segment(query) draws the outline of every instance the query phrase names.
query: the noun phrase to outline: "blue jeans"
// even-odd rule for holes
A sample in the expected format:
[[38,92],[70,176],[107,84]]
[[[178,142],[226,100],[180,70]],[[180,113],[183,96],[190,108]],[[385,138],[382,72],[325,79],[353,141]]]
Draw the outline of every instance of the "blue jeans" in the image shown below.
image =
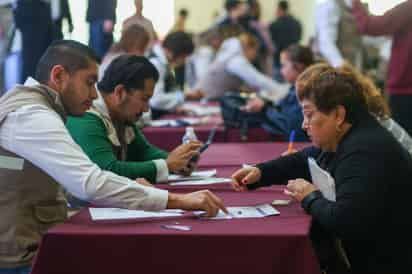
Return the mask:
[[107,52],[111,46],[113,42],[113,34],[111,33],[106,33],[104,30],[104,22],[103,20],[99,20],[97,21],[91,22],[89,26],[89,45],[94,51],[99,58],[102,59]]
[[31,271],[31,267],[29,266],[24,266],[26,267],[22,267],[6,269],[0,268],[0,274],[29,274]]

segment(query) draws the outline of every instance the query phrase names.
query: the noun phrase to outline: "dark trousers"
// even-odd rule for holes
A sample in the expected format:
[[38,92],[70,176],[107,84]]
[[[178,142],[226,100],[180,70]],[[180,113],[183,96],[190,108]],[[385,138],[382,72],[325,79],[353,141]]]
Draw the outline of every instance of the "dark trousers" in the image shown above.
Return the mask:
[[14,11],[16,27],[21,31],[22,37],[22,72],[21,81],[25,81],[28,76],[34,76],[35,74],[37,64],[43,54],[51,43],[53,34],[52,31],[52,23],[50,15],[50,6],[46,3],[42,1],[36,1],[18,0],[16,9]]
[[21,30],[22,36],[22,77],[21,81],[25,81],[28,76],[35,77],[36,67],[40,59],[52,41],[52,35],[51,26],[46,25],[44,28],[38,27],[34,23],[33,27],[29,27]]
[[90,22],[89,29],[89,35],[90,33],[89,41],[89,45],[94,51],[99,58],[102,59],[107,52],[111,46],[113,42],[113,33],[108,33],[104,31],[104,20],[100,20],[96,21]]
[[409,134],[410,135],[412,135],[412,95],[391,95],[390,98],[390,105],[392,113],[392,118],[402,126]]

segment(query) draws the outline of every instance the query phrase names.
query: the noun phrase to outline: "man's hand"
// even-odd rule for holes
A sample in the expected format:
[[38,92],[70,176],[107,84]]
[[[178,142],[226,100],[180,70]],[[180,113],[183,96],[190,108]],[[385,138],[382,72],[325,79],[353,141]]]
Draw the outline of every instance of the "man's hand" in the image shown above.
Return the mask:
[[184,176],[190,176],[193,171],[196,170],[198,161],[199,159],[199,154],[200,156],[199,152],[196,156],[195,154],[195,159],[193,160],[189,160],[188,165],[179,171],[178,170],[178,174],[180,174]]
[[208,190],[199,191],[187,194],[177,194],[169,193],[167,208],[170,209],[196,210],[203,210],[207,212],[207,217],[213,217],[217,215],[219,209],[228,214],[228,212],[221,199]]
[[114,25],[113,21],[109,20],[105,20],[104,23],[103,28],[104,32],[108,33],[112,33],[114,28]]
[[153,187],[153,186],[150,182],[143,178],[137,178],[136,181],[139,185],[140,184],[144,186]]
[[201,99],[205,96],[203,92],[199,90],[194,90],[192,91],[186,91],[185,94],[185,98],[186,100],[190,100],[197,101]]
[[247,186],[248,184],[252,184],[258,182],[261,178],[261,170],[256,167],[247,167],[239,170],[235,172],[232,176],[232,187],[237,191],[248,191]]
[[190,159],[199,153],[198,151],[202,144],[200,142],[194,141],[189,142],[191,143],[183,144],[179,146],[171,152],[169,154],[167,159],[166,160],[167,165],[170,172],[175,172],[177,173],[187,167]]
[[254,113],[262,111],[265,105],[265,103],[262,99],[258,98],[254,98],[254,99],[249,100],[247,104],[244,107],[240,108],[244,111],[250,112],[254,112]]

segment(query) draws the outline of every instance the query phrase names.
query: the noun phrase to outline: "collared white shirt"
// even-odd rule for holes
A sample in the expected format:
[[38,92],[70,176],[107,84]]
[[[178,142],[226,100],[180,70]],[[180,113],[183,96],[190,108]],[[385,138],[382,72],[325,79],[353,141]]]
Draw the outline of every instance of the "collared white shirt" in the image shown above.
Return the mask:
[[[132,209],[155,210],[161,210],[166,208],[168,199],[168,191],[143,186],[129,179],[101,169],[88,158],[78,145],[74,142],[59,115],[45,106],[39,105],[26,105],[9,114],[0,127],[0,146],[7,150],[16,154],[40,168],[49,175],[77,198],[101,205]],[[29,81],[26,85],[30,85]]]
[[148,58],[157,69],[159,73],[159,79],[156,83],[153,96],[150,100],[150,106],[156,109],[168,111],[173,111],[184,102],[184,96],[183,91],[179,90],[165,91],[165,80],[167,73],[168,61],[166,57],[165,53],[160,43],[153,46],[153,52],[156,57]]
[[237,38],[228,38],[222,45],[218,53],[214,62],[219,62],[226,59],[228,60],[225,66],[226,71],[233,75],[235,75],[244,81],[249,86],[256,89],[261,93],[265,93],[272,95],[268,98],[275,103],[278,102],[286,96],[288,92],[289,86],[288,84],[282,84],[275,81],[258,71],[243,54],[243,49],[240,40]]
[[[92,113],[96,115],[101,118],[106,128],[107,134],[110,141],[112,145],[120,147],[121,145],[120,141],[117,134],[116,130],[108,111],[107,106],[102,96],[98,90],[98,98],[93,103],[93,107],[88,112]],[[156,167],[156,182],[166,182],[169,175],[168,165],[164,159],[157,159],[152,161]],[[126,127],[126,132],[125,136],[127,145],[133,142],[136,136],[132,127]]]
[[335,0],[328,0],[318,5],[315,12],[315,27],[317,38],[318,49],[321,55],[327,60],[329,64],[335,67],[343,66],[344,62],[344,59],[337,45],[338,35],[338,27],[341,17],[341,12],[340,8],[338,4]]

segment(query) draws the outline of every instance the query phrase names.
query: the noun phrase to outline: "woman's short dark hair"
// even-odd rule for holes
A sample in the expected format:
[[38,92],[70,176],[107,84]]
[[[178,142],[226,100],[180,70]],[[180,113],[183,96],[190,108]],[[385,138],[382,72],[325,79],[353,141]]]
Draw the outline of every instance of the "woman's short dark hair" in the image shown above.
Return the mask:
[[368,112],[367,102],[363,92],[363,88],[362,84],[354,74],[347,71],[336,69],[328,65],[319,73],[313,73],[312,70],[317,70],[316,65],[310,67],[301,74],[297,80],[297,93],[299,100],[307,99],[314,103],[318,110],[324,113],[329,113],[339,106],[343,106],[346,111],[346,116],[345,120],[351,124],[356,123],[361,115]]
[[194,49],[194,44],[190,35],[184,32],[178,31],[179,32],[175,32],[168,34],[163,42],[163,47],[168,49],[172,53],[174,58],[178,58],[177,57],[190,55],[193,53]]
[[312,50],[308,47],[303,46],[296,44],[290,45],[290,46],[281,52],[286,53],[290,61],[295,64],[301,64],[305,67],[308,67],[314,64],[314,56]]
[[36,68],[35,78],[39,82],[46,85],[50,77],[50,73],[54,66],[59,65],[63,66],[69,73],[73,73],[79,70],[86,69],[93,63],[98,63],[98,58],[92,49],[85,45],[79,42],[72,40],[60,40],[52,43],[48,48],[41,58]]
[[117,85],[123,85],[127,91],[138,90],[144,90],[144,83],[146,79],[153,79],[156,83],[159,78],[159,74],[157,70],[153,64],[146,58],[141,56],[131,55],[124,54],[118,57],[112,61],[105,72],[104,76],[102,80],[98,82],[97,86],[100,92],[107,94],[112,93]]

